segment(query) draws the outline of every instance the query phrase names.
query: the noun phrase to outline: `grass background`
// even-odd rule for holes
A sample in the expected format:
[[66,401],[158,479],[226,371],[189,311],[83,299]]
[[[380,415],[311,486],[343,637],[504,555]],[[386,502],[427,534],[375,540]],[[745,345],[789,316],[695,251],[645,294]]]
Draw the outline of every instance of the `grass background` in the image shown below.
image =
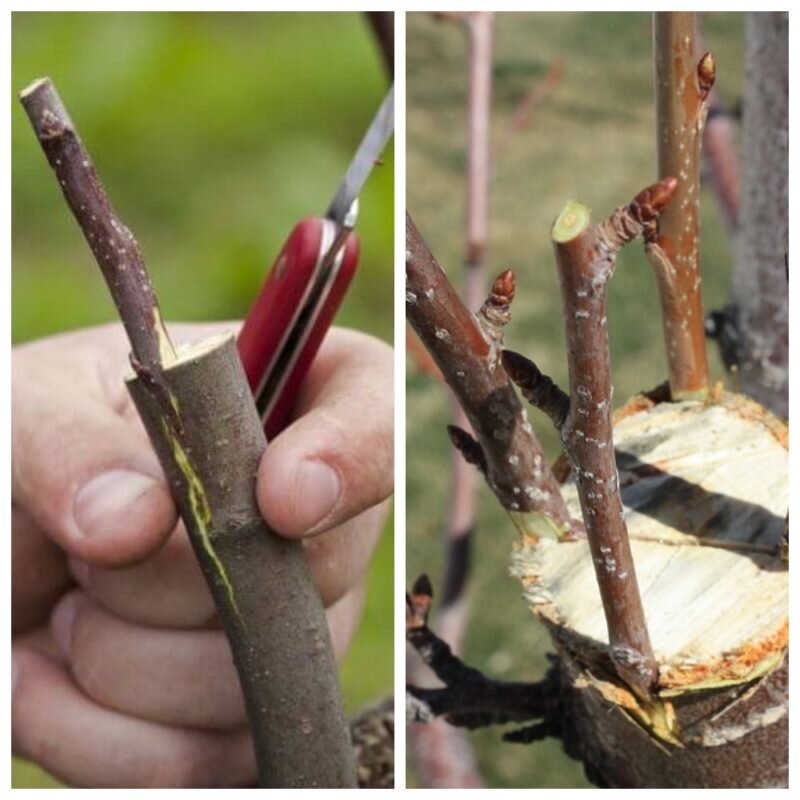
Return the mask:
[[[549,238],[550,225],[567,199],[581,200],[601,219],[655,179],[655,138],[650,14],[630,13],[503,13],[495,15],[491,141],[504,143],[494,151],[487,264],[490,279],[508,266],[517,272],[517,293],[506,345],[535,359],[540,368],[563,386],[567,384],[561,304]],[[437,22],[428,14],[410,14],[407,23],[407,200],[410,214],[452,280],[458,285],[464,246],[466,38],[459,25]],[[549,639],[520,599],[520,586],[507,575],[514,530],[488,489],[482,485],[469,591],[473,607],[464,649],[466,662],[505,680],[536,680],[545,671]],[[407,559],[409,583],[423,571],[441,586],[444,525],[448,495],[450,446],[444,429],[450,414],[445,390],[410,367],[407,379]],[[660,317],[654,279],[638,242],[623,250],[610,286],[609,320],[616,405],[640,389],[652,388],[666,378]],[[469,734],[487,787],[587,787],[580,765],[566,757],[555,739],[525,747],[501,743],[498,729]],[[740,100],[743,75],[742,14],[706,13],[701,20],[706,45],[717,57],[717,90],[729,108]],[[732,251],[709,190],[701,194],[702,244],[701,255],[706,309],[721,307],[727,297]],[[544,77],[555,58],[564,60],[563,80],[536,109],[529,129],[507,136],[506,128],[517,102]],[[551,458],[560,450],[552,424],[533,410],[530,419]],[[713,346],[709,351],[714,378],[724,374]],[[418,785],[411,769],[408,786]]]
[[[211,320],[243,317],[290,229],[300,218],[323,214],[387,86],[382,64],[365,20],[359,14],[129,13],[13,13],[13,96],[35,78],[47,74],[54,79],[123,220],[138,237],[167,320]],[[12,341],[16,342],[117,319],[111,300],[80,232],[66,206],[21,107],[16,102],[12,112],[13,208]],[[389,151],[363,191],[358,229],[362,244],[360,267],[336,323],[392,339],[393,159]],[[392,692],[392,532],[389,524],[372,565],[365,619],[341,673],[349,711]],[[15,786],[51,785],[39,770],[14,759],[12,781]]]

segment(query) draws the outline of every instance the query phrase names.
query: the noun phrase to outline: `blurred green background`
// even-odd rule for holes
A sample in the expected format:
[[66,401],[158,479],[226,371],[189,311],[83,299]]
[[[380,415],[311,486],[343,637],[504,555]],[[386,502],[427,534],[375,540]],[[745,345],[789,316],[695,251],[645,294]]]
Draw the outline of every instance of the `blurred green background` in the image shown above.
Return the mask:
[[[292,226],[303,217],[323,214],[388,86],[383,65],[365,19],[357,13],[13,13],[13,97],[32,80],[45,74],[53,77],[119,213],[138,238],[167,320],[214,320],[243,317]],[[68,210],[20,105],[12,109],[13,196],[12,342],[16,342],[117,319],[111,300],[82,235]],[[392,341],[393,161],[391,146],[362,193],[358,229],[361,240],[361,265],[336,322]],[[362,628],[342,670],[348,708],[351,712],[392,692],[392,526],[388,525],[369,575],[369,593]],[[44,785],[47,779],[15,759],[13,785]]]
[[[495,15],[491,135],[494,146],[487,267],[489,280],[510,266],[517,274],[517,292],[506,334],[506,345],[535,359],[540,368],[563,386],[567,383],[561,303],[549,237],[550,226],[566,200],[579,200],[593,209],[596,220],[605,217],[656,178],[655,129],[650,13],[503,13]],[[460,284],[464,243],[466,36],[459,24],[435,21],[429,14],[409,14],[407,21],[407,201],[409,212],[453,282]],[[487,487],[482,485],[469,589],[472,611],[465,642],[465,660],[488,674],[504,680],[535,680],[545,672],[549,639],[522,602],[519,583],[508,576],[509,556],[516,533]],[[407,579],[427,571],[436,587],[441,586],[451,447],[445,429],[451,411],[445,389],[414,369],[410,358],[407,386]],[[640,389],[652,388],[667,377],[655,281],[638,242],[623,250],[610,286],[609,317],[616,405]],[[487,787],[587,787],[580,765],[566,757],[555,739],[525,747],[501,742],[498,728],[469,734]],[[742,14],[701,14],[702,34],[717,63],[717,88],[724,104],[731,108],[740,100],[743,75]],[[702,190],[702,257],[705,309],[720,308],[727,297],[732,251],[709,189]],[[555,59],[563,60],[562,80],[534,110],[529,128],[509,134],[508,125],[519,100],[544,79]],[[551,458],[560,451],[551,423],[532,409],[530,419]],[[714,344],[708,349],[715,379],[724,376]],[[411,769],[408,786],[418,785]]]

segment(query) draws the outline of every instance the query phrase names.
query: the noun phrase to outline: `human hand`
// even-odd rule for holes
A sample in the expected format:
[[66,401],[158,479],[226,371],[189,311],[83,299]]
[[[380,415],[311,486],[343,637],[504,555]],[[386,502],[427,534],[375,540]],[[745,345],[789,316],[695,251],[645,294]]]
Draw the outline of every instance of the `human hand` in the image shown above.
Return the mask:
[[[255,783],[256,769],[241,695],[227,642],[217,624],[212,602],[156,460],[122,380],[127,368],[128,344],[120,328],[108,326],[47,339],[14,349],[12,373],[12,592],[13,662],[12,736],[14,749],[74,786],[235,786]],[[337,658],[345,652],[360,617],[363,577],[383,523],[392,486],[392,357],[388,347],[363,334],[333,329],[323,345],[298,397],[296,421],[269,445],[260,465],[256,490],[260,509],[269,523],[285,536],[303,537],[314,577],[324,602]],[[176,341],[198,339],[225,326],[170,325]]]

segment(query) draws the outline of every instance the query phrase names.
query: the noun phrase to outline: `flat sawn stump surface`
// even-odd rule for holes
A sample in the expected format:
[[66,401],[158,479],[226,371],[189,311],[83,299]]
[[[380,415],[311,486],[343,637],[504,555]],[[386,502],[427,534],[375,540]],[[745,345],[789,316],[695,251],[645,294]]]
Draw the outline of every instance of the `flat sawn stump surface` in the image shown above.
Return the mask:
[[[626,520],[651,639],[659,665],[659,691],[662,696],[752,680],[780,663],[788,641],[788,568],[779,555],[788,507],[788,432],[785,424],[745,397],[723,394],[710,403],[688,402],[657,404],[636,397],[616,416],[615,445]],[[585,663],[607,663],[608,636],[588,543],[523,538],[514,552],[512,570],[522,581],[526,600],[564,646]],[[572,478],[562,487],[571,513],[580,519],[580,506]],[[601,566],[613,574],[617,566],[608,558]]]

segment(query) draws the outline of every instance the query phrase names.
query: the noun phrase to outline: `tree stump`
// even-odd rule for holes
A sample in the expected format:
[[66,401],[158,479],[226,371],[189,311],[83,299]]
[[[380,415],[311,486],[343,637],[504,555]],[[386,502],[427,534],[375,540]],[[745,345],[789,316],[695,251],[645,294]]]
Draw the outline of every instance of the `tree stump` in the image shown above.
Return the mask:
[[[608,632],[587,541],[554,541],[523,535],[514,553],[512,572],[522,580],[526,602],[549,630],[561,657],[563,689],[563,735],[567,751],[583,760],[590,776],[600,784],[621,787],[691,787],[786,786],[788,778],[788,671],[785,657],[788,643],[788,569],[783,553],[788,504],[788,430],[785,424],[748,398],[719,392],[709,401],[657,402],[642,395],[633,399],[616,416],[614,439],[624,510],[649,630],[658,666],[658,678],[652,703],[638,698],[619,680],[609,658]],[[562,490],[571,513],[580,514],[575,482],[567,477]],[[597,563],[614,576],[619,567],[609,555]]]

